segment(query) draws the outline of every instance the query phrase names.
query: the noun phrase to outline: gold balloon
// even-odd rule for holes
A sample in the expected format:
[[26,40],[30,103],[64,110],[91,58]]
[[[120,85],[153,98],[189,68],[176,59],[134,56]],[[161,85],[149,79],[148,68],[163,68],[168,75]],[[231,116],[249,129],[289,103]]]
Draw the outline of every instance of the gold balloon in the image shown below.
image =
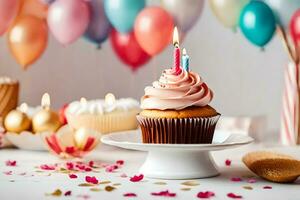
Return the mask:
[[32,120],[33,130],[35,133],[40,132],[44,132],[48,131],[53,132],[57,131],[61,126],[61,123],[59,119],[59,115],[55,112],[47,109],[43,109],[34,115]]
[[22,69],[27,69],[29,65],[36,61],[42,54],[47,46],[48,34],[47,26],[45,20],[43,20],[33,16],[20,16],[16,21],[13,27],[9,30],[8,35],[8,44],[11,52],[16,59],[19,64],[24,68]]
[[26,130],[29,130],[31,126],[31,121],[28,116],[24,113],[18,110],[11,110],[5,118],[4,123],[5,129],[10,132],[14,132],[19,133]]
[[249,3],[250,0],[209,0],[209,3],[211,8],[213,12],[221,23],[226,27],[231,28],[236,28],[237,24],[238,24],[241,11],[247,3]]

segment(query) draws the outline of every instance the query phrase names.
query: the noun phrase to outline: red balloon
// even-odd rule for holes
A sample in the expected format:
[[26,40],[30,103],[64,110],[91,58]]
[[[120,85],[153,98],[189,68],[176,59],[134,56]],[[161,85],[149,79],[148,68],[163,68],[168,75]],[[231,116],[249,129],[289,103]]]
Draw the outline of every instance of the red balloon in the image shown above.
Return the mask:
[[297,46],[300,40],[300,9],[298,9],[293,15],[291,18],[290,24],[289,25],[291,38],[293,39],[295,45]]
[[121,61],[122,61],[127,65],[134,71],[138,69],[140,67],[147,62],[148,62],[151,57],[151,56],[144,51],[140,46],[136,40],[136,38],[133,32],[127,33],[122,33],[118,32],[114,29],[113,29],[110,34],[110,38],[111,44],[116,54],[117,54]]
[[137,17],[134,26],[134,32],[138,42],[143,49],[149,54],[153,56],[161,52],[165,47],[171,43],[172,36],[173,34],[174,24],[172,16],[168,12],[162,8],[154,6],[148,7],[141,11]]

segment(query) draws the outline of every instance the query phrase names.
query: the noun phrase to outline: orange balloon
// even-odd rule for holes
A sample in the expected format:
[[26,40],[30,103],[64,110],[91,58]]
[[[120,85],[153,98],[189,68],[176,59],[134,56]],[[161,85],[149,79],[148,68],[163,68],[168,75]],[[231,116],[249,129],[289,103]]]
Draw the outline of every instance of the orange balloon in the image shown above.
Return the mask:
[[44,5],[40,0],[21,0],[21,3],[19,16],[31,15],[37,17],[41,19],[45,19],[47,16],[48,11],[48,7],[45,3]]
[[13,55],[16,59],[19,64],[24,68],[22,69],[27,69],[29,65],[36,61],[41,55],[44,51],[47,45],[48,35],[47,26],[45,20],[40,19],[32,16],[22,16],[17,19],[14,26],[9,30],[8,35],[8,44],[11,51]]
[[141,11],[137,17],[134,26],[134,32],[137,40],[141,47],[149,54],[153,56],[161,52],[165,47],[171,43],[172,36],[174,27],[173,17],[165,10],[163,8],[152,6],[153,7],[148,7]]

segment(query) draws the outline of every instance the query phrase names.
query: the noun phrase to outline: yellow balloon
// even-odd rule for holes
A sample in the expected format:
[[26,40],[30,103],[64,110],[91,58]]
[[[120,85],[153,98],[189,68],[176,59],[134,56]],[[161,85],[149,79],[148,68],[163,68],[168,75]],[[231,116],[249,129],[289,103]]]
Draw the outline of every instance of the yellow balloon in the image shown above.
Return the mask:
[[218,19],[225,27],[232,28],[236,28],[236,27],[238,24],[241,11],[244,7],[245,5],[249,3],[250,0],[209,0],[209,2],[211,9]]
[[13,27],[9,30],[8,37],[8,44],[11,52],[16,59],[19,64],[25,69],[27,69],[29,65],[36,61],[42,54],[47,46],[48,34],[47,26],[45,20],[40,19],[33,16],[20,16],[16,21]]

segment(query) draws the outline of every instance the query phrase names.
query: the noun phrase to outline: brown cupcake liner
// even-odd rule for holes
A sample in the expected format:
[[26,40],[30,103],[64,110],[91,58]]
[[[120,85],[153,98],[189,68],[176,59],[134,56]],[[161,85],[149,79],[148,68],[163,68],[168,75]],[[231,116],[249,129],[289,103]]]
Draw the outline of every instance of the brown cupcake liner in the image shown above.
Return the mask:
[[212,117],[186,118],[150,118],[138,115],[136,116],[141,128],[143,143],[151,143],[174,144],[197,144],[212,143],[214,133],[217,122],[220,116],[220,114]]

